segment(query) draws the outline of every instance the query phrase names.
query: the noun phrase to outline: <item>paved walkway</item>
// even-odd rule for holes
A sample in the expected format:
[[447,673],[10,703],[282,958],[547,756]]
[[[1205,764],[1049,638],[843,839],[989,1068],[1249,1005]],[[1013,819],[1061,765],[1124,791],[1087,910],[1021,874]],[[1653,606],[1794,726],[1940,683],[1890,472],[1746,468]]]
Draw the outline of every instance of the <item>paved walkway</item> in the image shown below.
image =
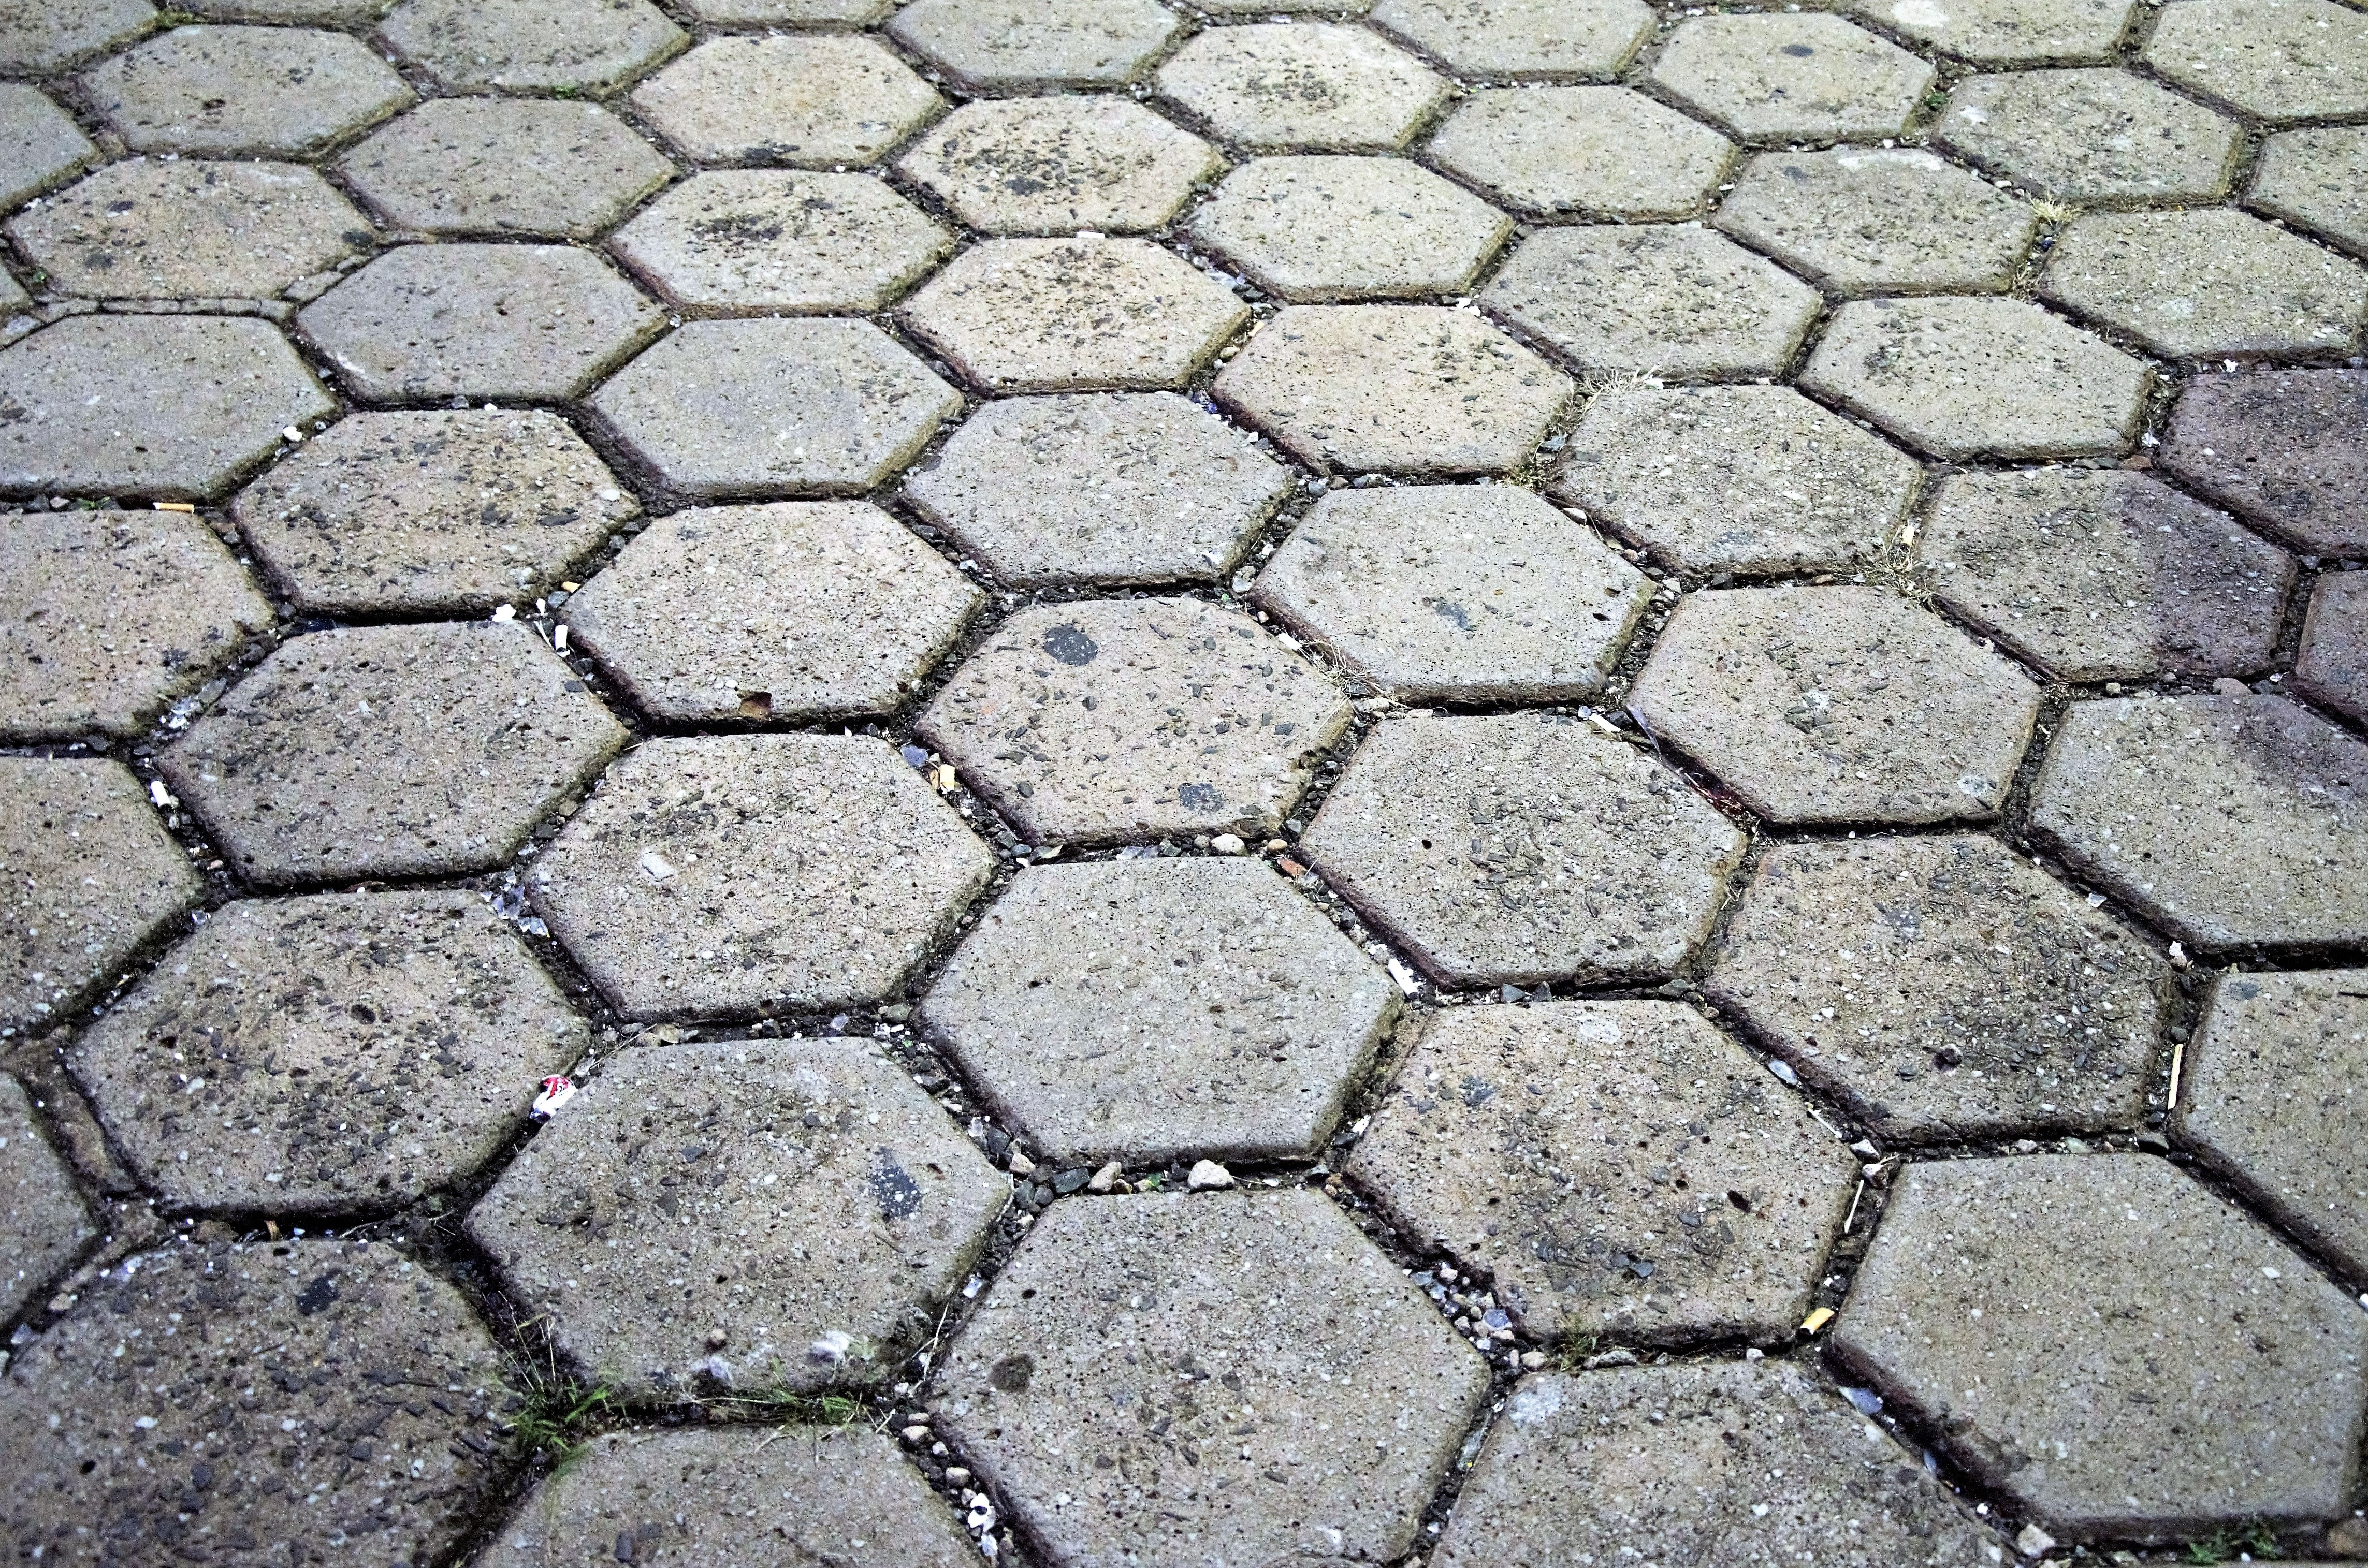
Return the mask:
[[1560,0],[0,0],[0,1553],[21,1564],[740,1564],[1533,1568],[2368,1559],[2368,13],[2348,0],[1851,0],[1754,8]]

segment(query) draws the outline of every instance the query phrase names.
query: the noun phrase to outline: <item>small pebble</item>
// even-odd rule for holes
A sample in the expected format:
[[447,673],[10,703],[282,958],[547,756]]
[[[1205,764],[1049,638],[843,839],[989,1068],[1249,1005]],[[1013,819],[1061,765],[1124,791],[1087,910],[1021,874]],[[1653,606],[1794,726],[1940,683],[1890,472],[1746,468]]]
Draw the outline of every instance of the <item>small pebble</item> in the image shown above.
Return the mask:
[[1214,1161],[1203,1159],[1198,1162],[1191,1167],[1187,1178],[1187,1187],[1193,1191],[1231,1188],[1235,1184],[1234,1177],[1225,1166]]

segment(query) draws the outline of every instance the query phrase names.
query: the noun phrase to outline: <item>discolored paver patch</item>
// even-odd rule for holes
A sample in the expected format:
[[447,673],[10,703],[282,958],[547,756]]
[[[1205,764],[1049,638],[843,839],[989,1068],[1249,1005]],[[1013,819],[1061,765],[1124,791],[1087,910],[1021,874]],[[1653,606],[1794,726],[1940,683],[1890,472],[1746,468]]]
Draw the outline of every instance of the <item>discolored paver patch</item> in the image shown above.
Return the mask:
[[2059,238],[2041,283],[2042,296],[2073,312],[2126,332],[2160,354],[2180,358],[2346,353],[2359,343],[2361,317],[2368,309],[2368,271],[2263,221],[2223,208],[2178,212],[2098,213],[2076,221]]
[[1902,34],[1913,43],[1984,66],[2025,65],[2100,62],[2110,58],[2135,10],[2133,0],[1853,0],[1850,8],[1862,18]]
[[396,73],[355,37],[324,30],[264,27],[198,25],[180,27],[97,63],[80,78],[90,105],[133,151],[225,156],[310,153],[411,104],[415,96]]
[[1646,79],[1685,106],[1746,141],[1827,142],[1896,137],[1935,77],[1932,66],[1850,22],[1831,15],[1764,13],[1696,17],[1682,21],[1646,73]]
[[2226,517],[2142,473],[2051,469],[2036,472],[1955,474],[1943,481],[1918,545],[1937,598],[1954,613],[2061,679],[2078,681],[2145,678],[2165,673],[2248,675],[2267,665],[2276,653],[2285,599],[2297,576],[2294,559]]
[[1226,142],[1255,149],[1386,153],[1404,147],[1418,125],[1447,98],[1448,84],[1412,57],[1363,28],[1313,22],[1262,22],[1206,30],[1185,44],[1155,75],[1156,88]]
[[2006,287],[2033,238],[2037,222],[2029,206],[1920,148],[1843,147],[1827,152],[1761,153],[1744,167],[1716,217],[1718,226],[1826,288],[1848,295],[1873,293],[1979,292]]
[[2205,374],[2192,378],[2180,397],[2157,455],[2164,467],[2207,495],[2309,551],[2343,555],[2368,547],[2368,372],[2356,369],[2276,369],[2247,374]]
[[1284,881],[1257,860],[1193,857],[1026,868],[959,949],[920,1008],[921,1026],[946,1046],[984,1096],[1050,1160],[1094,1165],[1110,1160],[1150,1165],[1187,1159],[1296,1160],[1313,1156],[1338,1117],[1349,1089],[1397,1014],[1394,983]]
[[855,736],[790,734],[650,739],[611,767],[596,793],[535,864],[530,890],[554,934],[621,1012],[635,1019],[817,1010],[874,1002],[893,993],[992,874],[994,857],[884,741]]
[[1654,30],[1654,13],[1638,0],[1384,0],[1372,10],[1373,21],[1432,54],[1460,74],[1496,80],[1607,81],[1624,69]]
[[1261,325],[1246,348],[1221,371],[1212,388],[1216,397],[1301,460],[1322,469],[1390,470],[1426,474],[1500,473],[1520,466],[1535,449],[1573,392],[1571,379],[1469,312],[1437,307],[1368,305],[1288,306]]
[[1841,1100],[1878,1138],[1910,1142],[2135,1127],[2146,1108],[2159,999],[2168,990],[2167,965],[2146,945],[1992,838],[1954,835],[1776,845],[1761,859],[1716,948],[1706,991],[1814,1084]]
[[7,234],[47,276],[51,291],[102,299],[268,298],[304,277],[328,269],[373,238],[367,220],[311,169],[286,164],[133,159],[108,165],[7,222]]
[[607,93],[625,85],[684,45],[687,35],[647,0],[406,0],[380,25],[377,37],[449,89],[540,92],[562,90]]
[[31,1099],[13,1077],[0,1075],[0,1317],[15,1318],[49,1281],[64,1270],[97,1234],[65,1165],[45,1142],[34,1118]]
[[428,101],[372,135],[343,157],[338,167],[359,194],[395,229],[441,234],[494,234],[588,238],[613,225],[632,207],[675,176],[675,165],[607,109],[596,104],[515,99],[450,98]]
[[37,88],[22,83],[0,83],[0,208],[9,209],[66,179],[97,159],[97,150],[68,114]]
[[283,428],[333,417],[337,408],[279,333],[257,319],[178,315],[90,315],[63,319],[0,352],[0,491],[200,500],[219,494],[277,450]]
[[1879,553],[1897,532],[1918,487],[1918,466],[1872,435],[1785,387],[1739,386],[1666,389],[1613,387],[1596,396],[1569,441],[1551,493],[1684,571],[1707,574],[1846,570]]
[[2115,204],[2153,200],[2212,200],[2226,192],[2239,142],[2239,126],[2133,72],[2101,68],[2026,72],[1969,77],[1958,82],[1932,129],[1939,143],[2029,191],[2066,202]]
[[1223,167],[1213,148],[1127,97],[1058,97],[973,102],[958,108],[898,160],[897,170],[938,196],[966,223],[988,234],[1066,233],[1081,229],[1132,234],[1157,228],[1175,213],[1196,185]]
[[1998,811],[2037,717],[2039,688],[2010,664],[1932,614],[1882,588],[1845,585],[1824,587],[1785,585],[1697,593],[1679,602],[1631,692],[1630,708],[1652,735],[1695,758],[1765,818],[1783,824],[1867,822],[1925,824],[1987,818]]
[[1597,692],[1652,597],[1652,584],[1587,528],[1528,492],[1505,484],[1345,490],[1326,496],[1276,552],[1256,585],[1258,603],[1328,650],[1361,685],[1405,701],[1509,702],[1570,699]]
[[1956,297],[1854,301],[1839,309],[1798,378],[1801,387],[1836,401],[1936,458],[1956,462],[1982,457],[2009,460],[2125,452],[2137,435],[2152,375],[2146,363],[2019,299]]
[[1626,222],[1668,221],[1697,217],[1731,161],[1734,146],[1717,132],[1631,88],[1606,86],[1482,89],[1467,97],[1429,143],[1428,157],[1520,211],[1539,215],[1566,213]]
[[481,894],[456,891],[350,893],[233,903],[218,911],[74,1045],[68,1061],[111,1138],[143,1181],[178,1208],[311,1215],[411,1201],[484,1165],[521,1129],[541,1078],[566,1071],[589,1043],[589,1029]]
[[2298,682],[2313,696],[2362,721],[2368,721],[2368,574],[2338,571],[2319,577],[2306,613],[2294,670]]
[[632,92],[632,108],[684,156],[701,162],[756,163],[825,168],[872,164],[940,107],[943,101],[928,85],[875,40],[864,36],[814,34],[782,36],[725,36],[709,40]]
[[1270,294],[1298,301],[1431,296],[1462,292],[1511,228],[1508,219],[1460,187],[1403,159],[1303,155],[1256,160],[1234,171],[1191,218],[1191,233],[1199,244],[1227,260]]
[[17,515],[0,533],[0,739],[16,744],[138,734],[166,702],[199,687],[238,653],[245,641],[272,625],[272,610],[211,530],[193,519],[158,511],[71,511]]
[[685,510],[658,520],[631,541],[610,565],[569,601],[566,612],[574,639],[595,656],[643,711],[665,722],[811,722],[891,711],[948,650],[985,596],[888,515],[863,502],[824,502]]
[[1249,316],[1248,310],[1230,290],[1173,253],[1145,239],[1083,237],[985,240],[959,256],[901,308],[905,324],[973,381],[1004,392],[1050,392],[1095,388],[1144,389],[1181,386]]
[[2229,108],[2275,122],[2368,112],[2368,19],[2356,10],[2327,0],[2176,0],[2167,5],[2141,55],[2146,62],[2174,84]]
[[1484,307],[1517,325],[1586,371],[1638,371],[1685,379],[1781,375],[1821,305],[1817,291],[1716,233],[1691,225],[1545,228],[1525,240],[1479,297]]
[[1123,585],[1214,580],[1232,569],[1258,528],[1294,485],[1292,472],[1210,413],[1173,392],[1084,394],[991,401],[956,431],[935,458],[907,477],[903,492],[918,512],[1009,585],[1030,588],[1073,581]]
[[183,1244],[137,1255],[89,1280],[70,1313],[22,1346],[8,1369],[0,1410],[0,1459],[19,1480],[0,1507],[0,1539],[12,1557],[67,1559],[103,1541],[143,1557],[205,1555],[209,1561],[259,1562],[279,1543],[303,1543],[335,1564],[436,1558],[457,1550],[477,1514],[498,1495],[504,1360],[460,1292],[388,1245],[322,1237],[260,1245]]
[[265,886],[404,876],[454,876],[482,870],[506,861],[548,809],[581,788],[628,737],[571,671],[526,624],[512,621],[353,628],[316,632],[285,642],[158,759],[160,769],[242,877]]
[[888,32],[939,67],[956,86],[968,93],[1005,93],[1119,85],[1133,80],[1185,26],[1181,17],[1152,0],[913,0],[895,14]]
[[2287,699],[2264,695],[2108,699],[2074,704],[2062,721],[2033,795],[2029,831],[2079,872],[2197,948],[2351,943],[2368,934],[2368,901],[2358,869],[2368,869],[2368,746]]
[[2283,132],[2264,142],[2247,194],[2248,206],[2318,233],[2356,255],[2368,256],[2368,127],[2334,127]]
[[865,175],[728,170],[696,175],[662,197],[612,236],[611,247],[631,269],[678,308],[706,313],[866,312],[880,309],[905,291],[954,247],[951,233],[878,179]]
[[1044,606],[1023,609],[1005,621],[952,676],[918,719],[918,732],[1036,843],[1094,844],[1174,834],[1271,835],[1307,786],[1316,755],[1338,738],[1351,717],[1349,704],[1328,678],[1238,611],[1190,598],[1145,598]]
[[0,11],[0,71],[45,75],[71,63],[77,58],[136,38],[157,24],[157,11],[147,0],[78,0],[73,5],[51,4],[47,0],[14,0]]
[[668,496],[694,502],[749,496],[861,494],[878,485],[917,453],[941,422],[960,411],[961,396],[873,324],[858,320],[797,321],[766,319],[689,322],[600,388],[587,404]]
[[928,1333],[935,1310],[960,1284],[1008,1193],[1008,1184],[896,1066],[853,1040],[729,1040],[641,1048],[616,1056],[520,1154],[465,1221],[517,1294],[547,1318],[554,1343],[599,1383],[646,1402],[727,1391],[806,1392],[873,1381],[901,1347]]
[[[1101,1565],[1136,1555],[1154,1561],[1396,1560],[1416,1539],[1420,1511],[1452,1460],[1463,1429],[1486,1397],[1486,1366],[1408,1286],[1397,1267],[1319,1193],[1296,1188],[1277,1192],[1086,1199],[1056,1205],[1037,1222],[947,1355],[937,1401],[939,1419],[1053,1562]],[[1275,1333],[1276,1296],[1296,1304],[1297,1333]],[[1084,1453],[1111,1459],[1108,1469],[1077,1462]]]
[[[1900,1177],[1833,1336],[1833,1349],[1930,1430],[1952,1460],[2020,1505],[2059,1538],[2183,1539],[2240,1518],[2276,1525],[2320,1520],[2340,1512],[2358,1462],[2368,1317],[2269,1233],[2169,1163],[2142,1155],[2043,1155],[1910,1165]],[[2243,1312],[2242,1332],[2200,1335],[2194,1326]]]
[[1371,920],[1400,939],[1436,979],[1452,985],[1652,980],[1668,974],[1702,940],[1745,838],[1679,776],[1638,750],[1562,716],[1510,715],[1401,719],[1380,725],[1360,746],[1302,842],[1314,865]]

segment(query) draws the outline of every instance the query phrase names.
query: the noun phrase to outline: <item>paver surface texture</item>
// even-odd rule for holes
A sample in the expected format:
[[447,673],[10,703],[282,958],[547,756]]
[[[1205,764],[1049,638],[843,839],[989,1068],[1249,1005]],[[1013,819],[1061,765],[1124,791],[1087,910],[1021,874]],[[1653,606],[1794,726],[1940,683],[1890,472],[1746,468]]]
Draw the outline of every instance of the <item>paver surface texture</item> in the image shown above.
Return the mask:
[[2156,1568],[2173,1561],[2368,1562],[2368,6],[2360,0],[1841,0],[1834,6],[1550,0],[0,0],[0,1551],[20,1565],[499,1568],[812,1561],[849,1568],[1544,1568],[1796,1562],[1916,1568]]

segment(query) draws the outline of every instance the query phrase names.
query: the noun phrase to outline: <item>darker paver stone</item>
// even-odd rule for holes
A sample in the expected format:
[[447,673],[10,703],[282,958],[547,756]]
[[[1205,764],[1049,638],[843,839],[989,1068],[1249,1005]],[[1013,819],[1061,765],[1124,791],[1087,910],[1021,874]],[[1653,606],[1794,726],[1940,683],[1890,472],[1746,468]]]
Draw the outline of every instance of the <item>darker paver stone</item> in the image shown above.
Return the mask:
[[946,230],[877,178],[866,175],[725,169],[697,175],[665,195],[611,237],[611,249],[644,281],[686,312],[714,314],[877,311],[902,294],[954,247]]
[[2328,573],[2318,580],[2306,614],[2294,673],[2299,683],[2313,696],[2368,722],[2368,572]]
[[44,1139],[35,1120],[32,1100],[15,1078],[0,1075],[0,1317],[12,1319],[98,1234],[74,1186],[71,1172]]
[[411,104],[414,95],[399,75],[359,40],[341,33],[300,28],[199,25],[176,28],[91,67],[82,79],[92,107],[136,151],[211,155],[306,154]]
[[1156,89],[1228,142],[1255,149],[1386,153],[1403,147],[1419,123],[1447,97],[1448,84],[1412,57],[1366,29],[1342,25],[1278,21],[1208,29],[1186,44],[1156,73]]
[[1154,0],[914,0],[898,10],[888,29],[895,38],[938,65],[956,86],[970,94],[1005,93],[1119,85],[1133,79],[1160,50],[1185,28],[1180,17]]
[[1129,98],[1115,97],[1054,97],[977,101],[961,106],[898,161],[898,170],[941,199],[964,222],[986,233],[1068,233],[1082,229],[1127,234],[1156,229],[1174,214],[1196,184],[1223,166],[1213,148]]
[[408,0],[383,21],[378,34],[386,44],[427,71],[447,88],[533,92],[569,89],[603,93],[614,90],[682,47],[688,36],[647,0]]
[[676,167],[609,111],[598,105],[505,99],[450,98],[429,101],[371,136],[342,159],[339,168],[356,190],[395,228],[436,233],[489,233],[587,238],[614,223],[630,207],[673,177]]
[[2353,369],[2282,369],[2199,376],[2190,382],[2175,409],[2158,456],[2165,468],[2210,496],[2311,552],[2343,555],[2368,550],[2368,371]]

